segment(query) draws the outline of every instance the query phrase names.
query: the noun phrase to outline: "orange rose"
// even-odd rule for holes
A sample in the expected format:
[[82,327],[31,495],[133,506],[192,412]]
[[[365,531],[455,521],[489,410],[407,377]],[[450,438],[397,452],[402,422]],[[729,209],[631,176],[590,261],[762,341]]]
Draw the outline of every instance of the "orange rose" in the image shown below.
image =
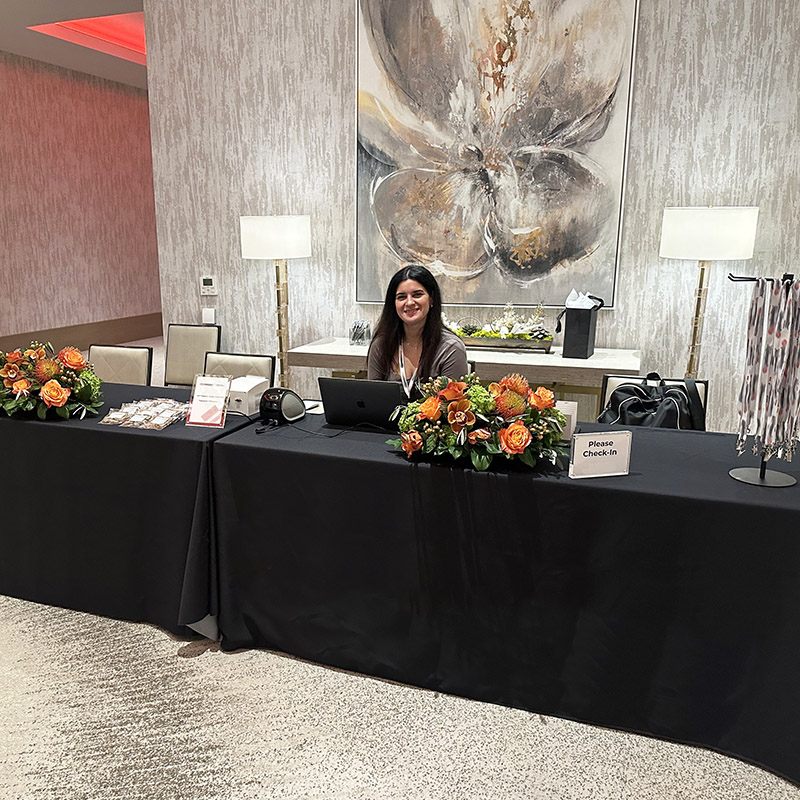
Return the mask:
[[541,411],[554,406],[555,405],[555,401],[553,392],[545,388],[540,386],[535,391],[531,390],[528,395],[528,399],[531,406],[536,408]]
[[30,388],[32,384],[31,381],[26,378],[21,378],[11,386],[12,390],[17,397],[22,396],[28,396],[30,392]]
[[23,355],[20,349],[5,354],[5,357],[8,363],[17,364],[23,359]]
[[467,386],[467,384],[463,382],[458,382],[450,380],[445,388],[439,391],[437,395],[440,399],[450,402],[462,399]]
[[421,435],[417,431],[413,430],[409,432],[401,434],[401,446],[409,458],[415,452],[422,448],[423,442]]
[[40,394],[41,398],[48,407],[63,407],[66,403],[72,390],[61,386],[56,380],[50,380],[41,387]]
[[474,445],[477,441],[482,440],[487,440],[491,438],[491,433],[488,429],[483,428],[479,429],[476,429],[468,433],[468,439],[469,443]]
[[19,367],[14,363],[7,363],[0,371],[0,377],[2,377],[6,388],[11,388],[13,383],[21,377],[21,372]]
[[471,404],[469,400],[465,399],[461,399],[450,403],[448,407],[448,421],[454,433],[458,434],[464,427],[469,427],[475,423],[475,417],[473,413],[470,409]]
[[488,389],[492,396],[496,398],[498,396],[503,392],[503,389],[498,383],[494,382],[489,384]]
[[437,420],[441,415],[441,409],[439,400],[436,396],[431,396],[424,401],[419,407],[419,417],[433,421]]
[[66,367],[77,371],[83,370],[89,364],[83,357],[78,349],[74,347],[65,347],[57,354],[56,358]]
[[24,356],[35,360],[42,359],[46,358],[46,350],[42,347],[34,349],[29,349],[24,352]]
[[499,430],[499,436],[501,448],[507,453],[512,454],[518,454],[522,453],[531,441],[532,437],[530,432],[522,422],[519,421]]

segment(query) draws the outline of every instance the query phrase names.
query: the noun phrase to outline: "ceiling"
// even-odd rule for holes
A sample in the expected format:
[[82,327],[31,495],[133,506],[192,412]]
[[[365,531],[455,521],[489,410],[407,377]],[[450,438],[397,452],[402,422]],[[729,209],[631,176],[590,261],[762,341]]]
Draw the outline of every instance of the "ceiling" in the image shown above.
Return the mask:
[[60,21],[143,11],[143,0],[0,0],[0,50],[137,87],[147,89],[146,66],[83,46],[27,29],[30,27]]

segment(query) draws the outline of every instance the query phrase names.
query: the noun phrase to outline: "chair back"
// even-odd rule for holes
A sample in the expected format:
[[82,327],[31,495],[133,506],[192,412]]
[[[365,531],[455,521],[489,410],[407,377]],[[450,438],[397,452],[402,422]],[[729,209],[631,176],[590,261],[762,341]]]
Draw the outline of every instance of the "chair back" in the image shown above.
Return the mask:
[[229,375],[234,378],[250,375],[262,377],[269,381],[270,388],[274,385],[275,365],[275,357],[270,355],[211,352],[205,353],[205,362],[204,373],[212,375]]
[[219,350],[221,335],[221,325],[202,325],[170,323],[168,327],[165,361],[164,385],[192,386],[195,375],[203,373],[205,365],[205,356],[207,352]]
[[92,365],[96,375],[104,382],[147,386],[151,384],[153,351],[152,347],[142,346],[112,345],[103,345],[93,344],[89,346],[88,359]]

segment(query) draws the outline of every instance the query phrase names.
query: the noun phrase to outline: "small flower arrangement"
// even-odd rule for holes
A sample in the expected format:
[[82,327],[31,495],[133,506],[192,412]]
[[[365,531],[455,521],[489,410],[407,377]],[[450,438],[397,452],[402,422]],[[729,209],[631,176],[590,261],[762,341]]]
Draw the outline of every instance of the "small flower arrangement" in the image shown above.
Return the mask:
[[421,386],[423,398],[398,407],[391,418],[397,419],[401,437],[387,442],[406,453],[409,458],[416,453],[437,456],[448,454],[456,460],[468,456],[477,470],[487,470],[495,457],[518,460],[530,467],[535,467],[540,458],[555,466],[559,457],[566,454],[566,448],[559,443],[567,419],[556,409],[553,393],[542,386],[532,390],[525,378],[517,374],[509,375],[485,388],[476,375],[472,374],[457,381],[441,376]]
[[544,310],[540,303],[527,319],[522,318],[515,310],[512,303],[508,303],[504,309],[502,314],[484,326],[474,319],[463,319],[456,323],[451,322],[443,316],[443,324],[458,336],[471,340],[477,339],[523,341],[542,344],[552,343],[553,336],[546,328],[544,324]]
[[45,419],[50,408],[60,417],[66,419],[71,415],[79,415],[82,419],[87,413],[96,414],[102,403],[101,381],[76,347],[66,347],[56,353],[50,343],[32,342],[27,350],[17,349],[7,353],[0,352],[0,409],[9,416],[20,411],[35,411],[39,419]]

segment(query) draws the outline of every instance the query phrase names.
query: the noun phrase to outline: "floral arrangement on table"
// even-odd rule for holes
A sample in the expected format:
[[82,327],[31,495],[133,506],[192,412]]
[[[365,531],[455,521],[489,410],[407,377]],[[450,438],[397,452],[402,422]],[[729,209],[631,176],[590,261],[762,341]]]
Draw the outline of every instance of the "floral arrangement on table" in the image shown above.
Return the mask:
[[567,419],[556,408],[553,393],[544,387],[531,388],[525,378],[517,374],[509,375],[485,388],[476,375],[470,374],[457,381],[444,377],[436,378],[421,386],[423,398],[395,408],[392,419],[397,419],[401,437],[387,442],[412,457],[416,453],[435,456],[449,455],[456,460],[468,456],[477,470],[487,470],[495,457],[518,460],[530,467],[535,467],[540,458],[555,466],[559,457],[566,454],[566,447],[559,443]]
[[444,325],[469,343],[473,340],[472,344],[490,344],[502,340],[504,344],[518,343],[548,350],[554,337],[544,325],[544,311],[541,304],[535,308],[528,318],[521,317],[515,310],[512,303],[508,303],[502,314],[485,325],[473,319],[463,319],[456,323],[443,318]]
[[45,419],[50,408],[59,416],[65,419],[72,415],[97,414],[97,410],[102,404],[101,381],[76,347],[66,347],[56,353],[50,343],[32,342],[27,350],[17,349],[6,353],[0,352],[0,409],[9,416],[20,411],[35,411],[39,419]]

